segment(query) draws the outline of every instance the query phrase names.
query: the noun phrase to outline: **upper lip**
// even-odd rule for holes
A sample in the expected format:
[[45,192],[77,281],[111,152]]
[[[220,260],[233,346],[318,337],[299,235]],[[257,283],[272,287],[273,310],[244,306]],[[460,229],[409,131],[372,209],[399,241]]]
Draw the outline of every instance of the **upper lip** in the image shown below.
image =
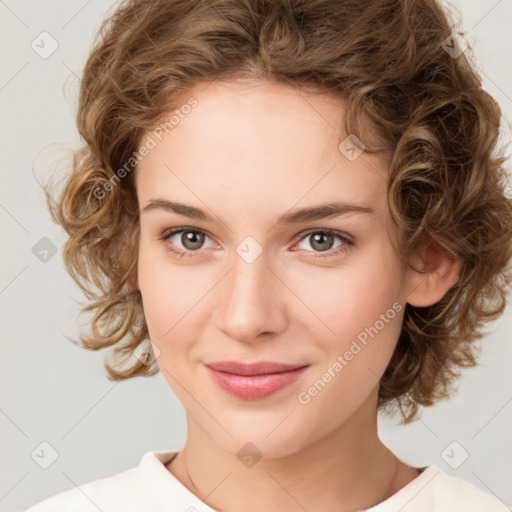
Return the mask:
[[259,375],[272,373],[276,373],[295,370],[309,365],[306,364],[286,364],[278,362],[265,361],[252,363],[242,363],[231,361],[220,361],[218,362],[206,363],[206,366],[218,371],[240,375]]

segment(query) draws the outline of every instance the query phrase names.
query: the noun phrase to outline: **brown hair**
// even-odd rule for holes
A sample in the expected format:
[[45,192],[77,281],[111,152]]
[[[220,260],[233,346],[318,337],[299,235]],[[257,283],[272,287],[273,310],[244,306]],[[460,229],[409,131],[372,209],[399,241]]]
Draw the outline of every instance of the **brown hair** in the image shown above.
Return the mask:
[[448,395],[460,367],[475,366],[475,340],[482,338],[482,324],[496,318],[504,311],[506,286],[510,281],[512,206],[504,191],[504,157],[497,150],[501,111],[496,101],[482,88],[481,79],[465,53],[454,55],[444,49],[454,47],[449,17],[434,0],[130,0],[121,3],[102,23],[84,70],[80,90],[77,126],[85,144],[74,153],[71,172],[57,201],[45,190],[52,218],[69,234],[62,253],[67,270],[85,293],[89,303],[81,310],[94,312],[91,336],[80,336],[83,347],[93,350],[112,347],[105,365],[111,381],[158,373],[157,364],[148,365],[135,358],[127,368],[122,368],[148,334],[140,294],[131,279],[136,269],[139,231],[134,157],[143,135],[176,107],[191,86],[204,82],[252,77],[268,79],[299,88],[332,94],[346,100],[345,131],[368,143],[361,124],[367,120],[377,135],[374,146],[367,144],[366,151],[390,150],[389,201],[392,217],[401,231],[400,253],[406,265],[414,249],[433,243],[461,262],[460,278],[438,303],[421,309],[406,305],[403,326],[392,359],[380,382],[379,406],[388,412],[399,408],[403,422],[413,421],[419,405],[428,406]]

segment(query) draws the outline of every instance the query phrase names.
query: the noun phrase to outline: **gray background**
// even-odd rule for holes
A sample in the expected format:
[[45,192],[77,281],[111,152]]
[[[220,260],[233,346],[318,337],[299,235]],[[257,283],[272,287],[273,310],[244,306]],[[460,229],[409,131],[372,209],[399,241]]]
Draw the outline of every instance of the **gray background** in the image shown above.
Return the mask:
[[[0,269],[1,341],[0,401],[1,452],[0,511],[19,511],[46,497],[86,482],[108,476],[137,465],[142,455],[149,450],[178,450],[185,439],[185,412],[161,375],[116,383],[107,380],[102,364],[103,354],[80,349],[64,337],[78,335],[77,313],[80,291],[63,269],[60,249],[65,238],[60,228],[50,222],[42,193],[30,169],[43,172],[47,166],[80,143],[74,123],[77,86],[93,37],[105,12],[114,2],[96,0],[46,1],[0,0],[1,73],[0,77],[1,151],[0,221],[2,244],[2,262]],[[494,494],[512,508],[512,396],[511,355],[512,310],[509,305],[503,318],[488,327],[478,368],[464,371],[457,394],[452,399],[424,412],[421,420],[406,427],[379,418],[382,440],[402,459],[413,465],[436,464],[444,470]],[[504,137],[509,138],[512,115],[512,76],[510,63],[512,0],[449,2],[453,12],[462,16],[457,28],[465,30],[483,76],[485,88],[499,101],[505,118]],[[30,456],[48,442],[59,456],[46,470],[39,465],[50,462]],[[41,52],[51,49],[49,36],[39,36],[46,30],[59,46],[49,57],[43,58],[30,46],[34,39]],[[56,245],[56,255],[49,253],[45,263],[36,254],[50,244]]]

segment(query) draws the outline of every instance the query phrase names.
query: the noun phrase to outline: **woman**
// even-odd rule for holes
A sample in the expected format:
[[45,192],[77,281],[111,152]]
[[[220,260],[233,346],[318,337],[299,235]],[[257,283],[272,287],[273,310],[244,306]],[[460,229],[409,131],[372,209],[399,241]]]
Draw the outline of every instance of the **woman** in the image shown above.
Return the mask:
[[498,499],[432,465],[414,468],[398,458],[378,439],[377,414],[399,412],[406,423],[417,418],[417,409],[449,396],[456,369],[475,364],[473,346],[483,322],[497,317],[503,310],[511,257],[512,209],[500,182],[503,160],[494,154],[499,128],[499,106],[482,87],[442,9],[433,1],[264,1],[129,0],[103,23],[83,74],[77,122],[86,145],[78,151],[63,194],[49,210],[70,236],[63,252],[67,268],[86,292],[99,287],[86,310],[94,311],[91,336],[80,341],[88,349],[112,347],[112,359],[105,365],[111,380],[161,372],[187,412],[187,439],[180,452],[148,452],[137,468],[66,491],[28,509],[32,512],[55,510],[390,511],[507,511]]

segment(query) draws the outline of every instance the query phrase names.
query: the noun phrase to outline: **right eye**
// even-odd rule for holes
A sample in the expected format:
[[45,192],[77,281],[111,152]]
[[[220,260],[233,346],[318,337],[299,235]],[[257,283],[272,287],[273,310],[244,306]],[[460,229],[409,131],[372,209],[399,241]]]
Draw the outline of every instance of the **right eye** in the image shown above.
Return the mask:
[[[177,237],[175,242],[167,244],[169,251],[182,257],[186,257],[195,256],[195,253],[201,249],[205,239],[208,235],[201,230],[193,228],[179,227],[181,228],[176,228],[166,231],[162,237],[162,240],[167,241],[171,240],[171,238],[177,235],[182,235]],[[183,248],[174,248],[178,242],[181,244]]]

